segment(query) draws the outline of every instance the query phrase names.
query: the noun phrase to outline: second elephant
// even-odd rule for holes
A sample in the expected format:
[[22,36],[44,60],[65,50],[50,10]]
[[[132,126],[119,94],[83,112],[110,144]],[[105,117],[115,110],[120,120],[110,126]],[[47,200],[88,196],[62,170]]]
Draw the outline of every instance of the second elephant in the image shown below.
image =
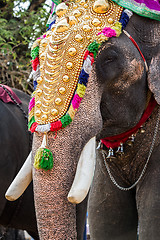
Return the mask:
[[[124,33],[117,39],[113,39],[104,45],[96,60],[96,69],[95,74],[98,80],[103,86],[103,92],[101,102],[101,110],[103,121],[103,128],[97,139],[103,142],[101,149],[97,150],[97,161],[94,179],[90,194],[89,205],[89,219],[91,235],[91,240],[136,240],[138,224],[139,222],[139,240],[158,240],[160,236],[159,224],[160,220],[160,187],[160,146],[159,121],[160,117],[159,110],[160,99],[159,83],[160,71],[160,43],[159,39],[160,29],[160,22],[138,16],[134,14],[129,23],[126,29],[138,44],[146,60],[149,67],[149,72],[147,72],[141,56],[128,37]],[[143,128],[139,128],[141,123],[135,132],[131,135],[134,128],[144,116],[148,116],[146,121],[143,124]],[[157,103],[150,96],[152,91]],[[113,151],[108,148],[113,145]],[[115,145],[117,140],[119,147]],[[126,136],[129,138],[124,140]],[[130,134],[126,135],[129,131]]]

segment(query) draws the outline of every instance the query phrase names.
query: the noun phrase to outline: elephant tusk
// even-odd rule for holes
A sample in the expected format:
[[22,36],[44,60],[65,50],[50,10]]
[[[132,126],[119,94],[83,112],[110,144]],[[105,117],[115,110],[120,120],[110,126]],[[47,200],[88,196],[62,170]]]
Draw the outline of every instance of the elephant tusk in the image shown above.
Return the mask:
[[6,199],[10,201],[14,201],[20,197],[28,186],[32,180],[32,168],[31,163],[32,151],[31,151],[22,167],[13,181],[9,187],[5,195]]
[[91,185],[94,174],[95,165],[96,159],[96,155],[95,151],[96,147],[96,141],[94,136],[92,139],[91,138],[87,144],[86,144],[81,153],[81,155],[78,163],[76,172],[74,180],[68,195],[67,197],[69,202],[77,204],[83,201],[87,195],[88,192]]

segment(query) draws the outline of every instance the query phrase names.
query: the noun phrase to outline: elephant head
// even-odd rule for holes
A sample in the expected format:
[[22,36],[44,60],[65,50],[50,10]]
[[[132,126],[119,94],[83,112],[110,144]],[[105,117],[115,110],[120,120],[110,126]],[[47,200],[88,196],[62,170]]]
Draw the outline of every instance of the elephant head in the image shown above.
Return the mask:
[[[143,57],[130,39],[123,32],[118,39],[113,38],[104,44],[99,51],[95,64],[95,75],[97,80],[103,89],[100,106],[103,122],[103,126],[101,132],[97,135],[97,139],[103,141],[107,138],[117,139],[117,136],[122,136],[138,124],[149,104],[151,95],[154,96],[154,109],[151,115],[151,119],[144,123],[144,132],[137,129],[135,133],[136,137],[132,147],[127,144],[127,139],[124,143],[122,152],[118,151],[118,147],[113,147],[114,155],[109,155],[109,147],[103,146],[97,152],[97,162],[93,181],[89,197],[89,219],[91,239],[137,239],[137,227],[139,223],[139,239],[158,239],[159,233],[157,229],[157,216],[155,212],[159,213],[159,205],[156,200],[155,195],[159,200],[159,173],[155,170],[159,168],[159,162],[155,165],[156,160],[158,160],[159,150],[159,133],[154,136],[155,142],[152,146],[152,155],[148,156],[153,140],[153,133],[158,125],[159,117],[158,111],[159,99],[159,85],[160,67],[159,62],[160,58],[159,37],[160,25],[158,21],[140,17],[134,14],[126,28],[126,29],[134,38],[138,44],[143,54]],[[149,71],[148,72],[143,59],[145,55]],[[147,226],[152,228],[152,234]],[[147,213],[145,207],[149,208]],[[152,218],[153,224],[150,224]]]

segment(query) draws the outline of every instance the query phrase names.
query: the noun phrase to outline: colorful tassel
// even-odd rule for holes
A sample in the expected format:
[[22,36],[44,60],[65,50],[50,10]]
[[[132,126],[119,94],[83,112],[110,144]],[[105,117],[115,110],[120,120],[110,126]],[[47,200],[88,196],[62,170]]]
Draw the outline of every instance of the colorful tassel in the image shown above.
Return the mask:
[[38,150],[37,151],[35,155],[34,163],[34,167],[37,169],[51,170],[53,167],[53,155],[51,151],[47,148],[47,135],[45,132],[43,139],[42,144]]
[[44,148],[42,152],[41,160],[39,164],[40,168],[46,170],[51,170],[53,167],[53,155],[51,151],[52,150],[50,150],[46,148]]

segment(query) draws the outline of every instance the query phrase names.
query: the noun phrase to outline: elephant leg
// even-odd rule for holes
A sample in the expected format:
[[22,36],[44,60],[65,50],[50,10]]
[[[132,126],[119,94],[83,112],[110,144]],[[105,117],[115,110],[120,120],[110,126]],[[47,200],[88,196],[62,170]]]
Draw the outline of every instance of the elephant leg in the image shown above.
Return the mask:
[[137,240],[137,226],[138,220],[136,207],[135,196],[135,190],[125,192],[120,190],[115,186],[114,186],[109,177],[104,166],[104,162],[98,162],[96,166],[96,170],[92,186],[89,197],[89,222],[91,237],[92,240]]
[[160,230],[159,226],[160,222],[160,167],[159,169],[160,155],[159,157],[160,145],[153,153],[147,168],[145,175],[142,182],[138,185],[137,190],[137,205],[139,220],[139,240],[159,240],[160,238]]

